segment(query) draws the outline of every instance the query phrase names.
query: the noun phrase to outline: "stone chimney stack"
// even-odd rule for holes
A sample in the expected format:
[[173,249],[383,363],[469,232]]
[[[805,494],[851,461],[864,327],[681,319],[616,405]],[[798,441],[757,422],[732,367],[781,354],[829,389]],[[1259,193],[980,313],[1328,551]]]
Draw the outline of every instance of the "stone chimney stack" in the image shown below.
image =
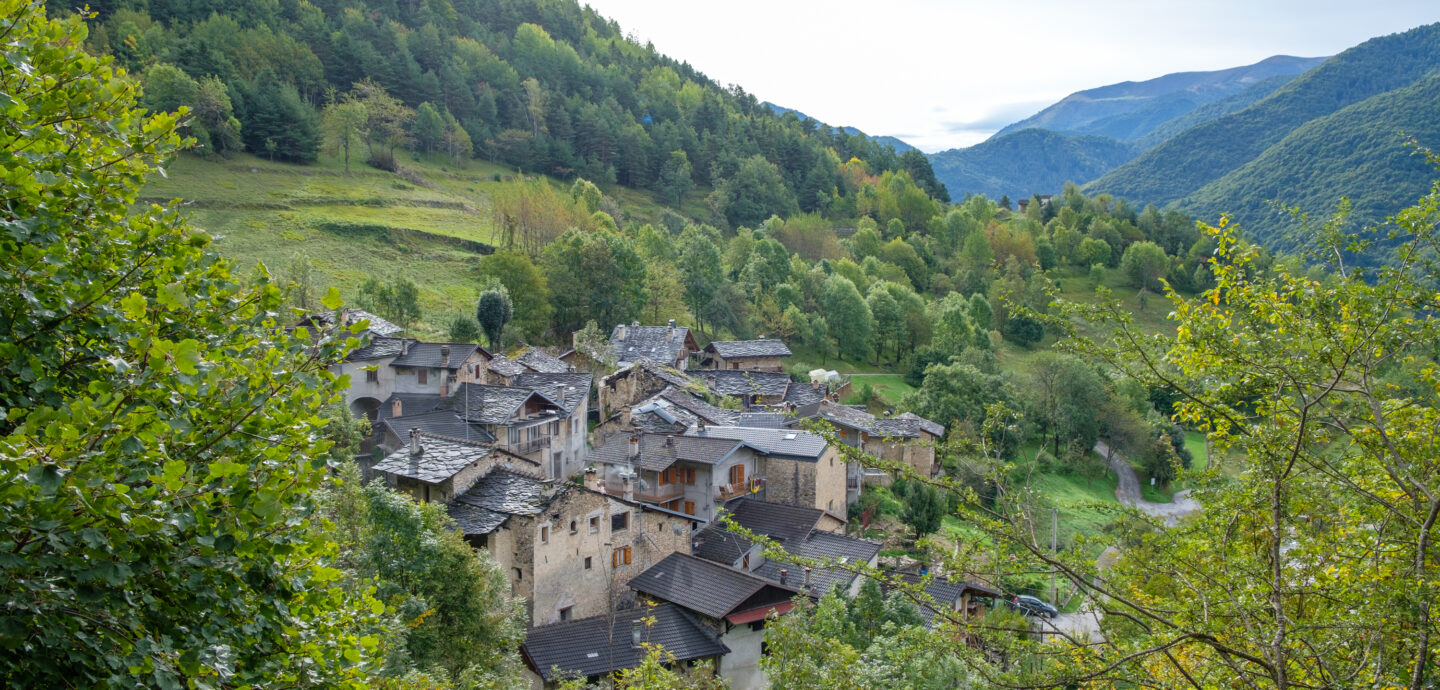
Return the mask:
[[666,337],[666,342],[673,342],[676,334],[676,321],[673,319],[669,319]]
[[780,569],[779,582],[781,585],[785,585],[787,582],[788,573],[788,569]]
[[632,648],[638,649],[642,646],[643,638],[643,622],[639,620],[632,620],[631,641]]
[[410,431],[410,454],[413,456],[417,456],[423,454],[423,448],[420,441],[420,432],[418,428],[414,428],[412,427]]
[[401,417],[403,405],[401,399],[397,398],[392,403],[392,417]]
[[406,338],[402,338],[402,343],[401,356],[408,354],[408,350],[411,344],[410,339]]
[[637,433],[629,438],[629,449],[628,456],[632,464],[637,461],[640,455],[640,439]]
[[812,568],[809,566],[805,566],[803,571],[804,577],[803,586],[808,589],[811,585],[811,578]]
[[440,367],[447,370],[451,352],[450,344],[442,344],[440,350]]
[[621,476],[622,490],[622,498],[627,501],[634,502],[634,481],[633,483],[634,473],[628,467]]
[[616,334],[615,339],[622,342],[626,339],[627,331],[626,326],[622,324],[616,327]]

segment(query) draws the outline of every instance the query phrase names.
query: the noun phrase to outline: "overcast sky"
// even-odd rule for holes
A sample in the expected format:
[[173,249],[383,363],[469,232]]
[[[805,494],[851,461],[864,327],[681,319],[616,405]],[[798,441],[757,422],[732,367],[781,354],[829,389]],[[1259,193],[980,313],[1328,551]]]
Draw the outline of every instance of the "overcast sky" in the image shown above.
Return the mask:
[[895,135],[928,152],[970,145],[1076,91],[1123,81],[1141,81],[1173,72],[1220,69],[1250,64],[1275,54],[1309,57],[1332,55],[1369,38],[1440,21],[1440,4],[1433,0],[1079,0],[891,0],[884,2],[849,0],[731,0],[701,3],[682,0],[581,0],[618,23],[627,34],[695,67],[722,84],[737,83],[760,100],[794,108],[831,125],[857,127],[872,135]]

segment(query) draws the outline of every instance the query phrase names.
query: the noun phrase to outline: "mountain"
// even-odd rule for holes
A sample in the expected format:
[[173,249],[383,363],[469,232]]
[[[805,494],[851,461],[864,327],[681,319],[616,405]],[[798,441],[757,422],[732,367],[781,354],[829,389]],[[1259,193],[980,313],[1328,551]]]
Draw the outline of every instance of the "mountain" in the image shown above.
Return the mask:
[[[1301,125],[1259,156],[1179,201],[1175,207],[1197,218],[1212,220],[1225,212],[1268,246],[1287,251],[1307,246],[1309,238],[1299,235],[1299,224],[1288,214],[1274,208],[1270,202],[1275,199],[1288,206],[1298,206],[1322,220],[1343,193],[1352,201],[1352,217],[1363,222],[1378,222],[1426,193],[1436,172],[1421,156],[1402,144],[1407,136],[1429,145],[1440,145],[1440,71],[1406,87],[1383,93]],[[1371,255],[1370,260],[1380,260],[1384,255]]]
[[1294,79],[1295,75],[1278,75],[1257,82],[1240,92],[1219,100],[1209,102],[1161,124],[1135,141],[1140,151],[1150,148],[1190,128],[1243,109],[1266,97]]
[[[1373,39],[1345,51],[1299,77],[1249,107],[1196,126],[1166,140],[1086,186],[1090,193],[1108,192],[1137,202],[1164,205],[1178,202],[1255,160],[1304,124],[1386,92],[1407,87],[1440,67],[1440,23]],[[1345,188],[1357,189],[1376,183],[1350,179],[1345,186],[1328,190],[1336,196]],[[1380,150],[1368,149],[1368,155],[1387,155]]]
[[896,137],[885,135],[869,135],[854,127],[837,127],[823,123],[800,111],[775,104],[765,100],[761,105],[770,109],[778,115],[783,115],[793,113],[800,121],[813,120],[822,125],[851,136],[862,136],[880,145],[892,147],[896,153],[903,153],[909,150],[916,150],[915,147]]
[[1324,62],[1326,58],[1304,58],[1288,56],[1273,56],[1254,64],[1221,70],[1175,73],[1140,82],[1122,82],[1074,93],[1034,115],[1001,129],[992,139],[1027,128],[1042,128],[1060,132],[1109,136],[1125,141],[1135,141],[1161,125],[1206,104],[1241,92],[1258,82],[1278,76],[1298,75]]
[[1058,193],[1065,182],[1090,180],[1133,158],[1136,153],[1132,145],[1110,137],[1066,134],[1042,129],[1025,129],[988,140],[971,147],[940,152],[929,156],[936,177],[957,199],[968,193],[980,193],[997,200],[1002,194],[1021,199],[1035,193]]

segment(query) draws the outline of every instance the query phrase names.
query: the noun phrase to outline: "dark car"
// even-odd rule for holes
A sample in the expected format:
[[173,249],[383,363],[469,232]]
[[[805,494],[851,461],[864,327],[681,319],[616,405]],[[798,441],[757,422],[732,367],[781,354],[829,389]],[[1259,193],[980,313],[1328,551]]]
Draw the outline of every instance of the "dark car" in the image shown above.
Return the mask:
[[1031,595],[1017,595],[1008,603],[1011,609],[1020,611],[1027,616],[1038,616],[1048,618],[1053,618],[1059,615],[1058,610],[1052,605]]

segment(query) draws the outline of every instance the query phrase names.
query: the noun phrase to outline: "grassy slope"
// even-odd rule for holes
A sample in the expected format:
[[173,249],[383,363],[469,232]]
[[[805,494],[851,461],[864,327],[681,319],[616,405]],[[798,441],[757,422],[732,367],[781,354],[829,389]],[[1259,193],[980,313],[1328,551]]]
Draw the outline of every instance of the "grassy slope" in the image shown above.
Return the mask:
[[[496,229],[487,199],[515,171],[473,159],[458,167],[442,157],[416,159],[401,153],[401,162],[409,176],[375,170],[353,160],[348,175],[339,159],[328,155],[309,167],[278,163],[243,154],[222,161],[185,155],[166,168],[167,177],[152,176],[142,192],[145,201],[186,200],[195,223],[217,236],[218,251],[246,270],[262,261],[272,273],[283,274],[295,257],[307,256],[314,265],[319,291],[334,285],[350,300],[367,277],[403,276],[415,282],[421,291],[422,321],[411,328],[415,334],[441,336],[451,316],[470,312],[478,283],[479,244],[497,245]],[[647,219],[658,217],[659,208],[647,193],[618,188],[604,190],[618,199],[626,212]],[[704,192],[694,192],[686,199],[685,210],[702,203]]]

